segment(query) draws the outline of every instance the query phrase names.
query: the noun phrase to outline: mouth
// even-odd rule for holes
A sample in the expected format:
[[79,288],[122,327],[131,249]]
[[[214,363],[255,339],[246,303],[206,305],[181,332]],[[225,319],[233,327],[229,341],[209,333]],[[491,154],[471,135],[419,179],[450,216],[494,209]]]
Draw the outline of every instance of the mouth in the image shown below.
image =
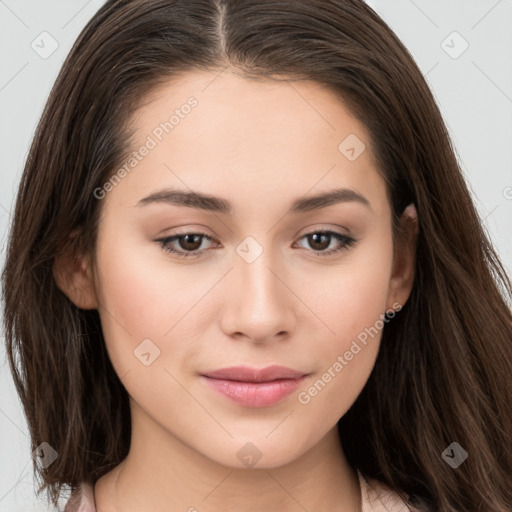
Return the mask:
[[247,407],[266,407],[274,405],[280,402],[298,388],[308,374],[285,367],[274,365],[262,369],[258,369],[245,366],[239,366],[210,371],[201,374],[202,380],[212,389],[223,395],[231,401]]

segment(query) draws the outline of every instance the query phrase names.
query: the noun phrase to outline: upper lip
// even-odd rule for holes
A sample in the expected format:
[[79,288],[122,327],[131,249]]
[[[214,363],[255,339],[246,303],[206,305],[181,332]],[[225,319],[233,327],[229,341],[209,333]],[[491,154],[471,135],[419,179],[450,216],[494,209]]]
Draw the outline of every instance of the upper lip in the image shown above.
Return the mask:
[[297,371],[283,366],[273,365],[261,369],[249,367],[250,366],[236,366],[205,372],[201,374],[207,377],[245,382],[267,382],[279,379],[295,379],[307,375],[303,372]]

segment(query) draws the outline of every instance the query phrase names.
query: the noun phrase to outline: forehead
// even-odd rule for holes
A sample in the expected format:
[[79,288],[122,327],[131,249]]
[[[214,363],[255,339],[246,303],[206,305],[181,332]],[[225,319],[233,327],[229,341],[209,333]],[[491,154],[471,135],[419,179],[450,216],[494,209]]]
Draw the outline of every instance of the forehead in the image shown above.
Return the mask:
[[[245,128],[244,133],[239,133],[239,138],[243,138],[246,131],[251,127],[262,137],[269,133],[274,137],[286,136],[288,138],[310,135],[314,132],[331,132],[335,141],[350,128],[369,142],[369,138],[365,126],[352,115],[342,96],[324,84],[309,80],[292,80],[284,76],[272,78],[248,78],[235,71],[207,71],[197,70],[178,74],[154,89],[132,116],[132,125],[137,129],[139,137],[150,132],[161,123],[171,118],[174,112],[183,120],[191,111],[185,106],[193,100],[198,103],[191,113],[200,112],[200,116],[195,115],[187,124],[194,123],[194,117],[199,118],[204,133],[211,129],[235,132],[239,128]],[[286,127],[286,134],[280,134],[275,128]],[[306,125],[311,129],[304,131]],[[185,116],[179,111],[184,110]]]
[[384,185],[375,165],[369,134],[365,126],[353,116],[341,97],[325,85],[310,81],[248,79],[230,71],[218,72],[196,71],[179,74],[163,84],[146,97],[131,118],[133,133],[130,143],[130,153],[148,145],[143,158],[139,158],[130,174],[126,191],[132,195],[131,201],[144,190],[151,192],[159,185],[177,185],[198,191],[206,191],[218,194],[228,185],[238,194],[253,191],[256,199],[258,189],[267,190],[267,201],[269,189],[294,192],[294,196],[306,194],[309,189],[345,185],[354,188],[376,185],[382,193]]

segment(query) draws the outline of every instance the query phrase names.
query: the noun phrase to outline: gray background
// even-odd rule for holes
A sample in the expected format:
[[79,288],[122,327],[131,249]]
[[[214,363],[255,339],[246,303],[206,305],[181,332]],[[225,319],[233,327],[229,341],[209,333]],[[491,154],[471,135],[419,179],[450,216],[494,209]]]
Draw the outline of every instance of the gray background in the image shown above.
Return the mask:
[[[480,215],[510,275],[512,264],[512,0],[374,0],[368,1],[391,26],[409,49],[427,78],[445,118]],[[32,135],[52,84],[63,61],[78,33],[103,2],[99,0],[0,0],[0,190],[0,235],[1,245],[0,266],[4,262],[5,238],[16,189]],[[8,370],[2,340],[0,355],[0,512],[28,512],[50,510],[45,503],[35,498],[27,425]],[[50,52],[57,43],[57,48],[50,56]]]

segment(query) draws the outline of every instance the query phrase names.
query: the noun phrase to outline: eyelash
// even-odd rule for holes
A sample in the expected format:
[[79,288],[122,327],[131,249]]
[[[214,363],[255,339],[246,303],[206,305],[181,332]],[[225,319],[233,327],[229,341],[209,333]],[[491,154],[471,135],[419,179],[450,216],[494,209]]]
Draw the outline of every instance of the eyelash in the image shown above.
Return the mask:
[[[198,257],[207,249],[191,251],[179,251],[173,248],[169,244],[173,241],[184,237],[188,235],[193,235],[200,236],[212,242],[213,238],[203,233],[197,232],[187,232],[160,239],[154,241],[159,242],[164,251],[171,253],[176,256],[182,258]],[[299,240],[315,234],[331,235],[343,244],[340,247],[326,251],[312,251],[318,255],[314,257],[328,257],[338,253],[351,247],[358,241],[352,237],[348,236],[336,231],[328,230],[317,230],[304,234]]]

